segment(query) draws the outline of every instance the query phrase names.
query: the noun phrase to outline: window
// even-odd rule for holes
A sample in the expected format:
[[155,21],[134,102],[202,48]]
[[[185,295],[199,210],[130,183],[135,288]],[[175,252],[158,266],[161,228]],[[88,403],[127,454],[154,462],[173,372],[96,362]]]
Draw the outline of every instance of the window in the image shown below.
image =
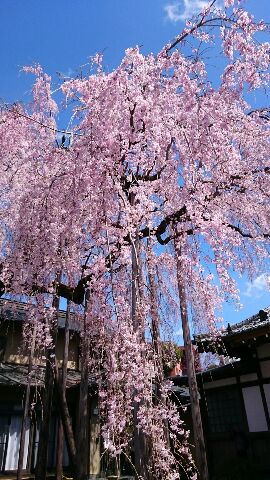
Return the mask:
[[0,362],[4,360],[5,351],[6,347],[6,337],[0,336]]
[[4,466],[5,456],[7,444],[8,435],[9,427],[9,420],[8,416],[0,416],[0,471],[4,471]]
[[236,387],[225,388],[227,389],[207,391],[206,396],[209,429],[211,433],[233,432],[235,430],[244,430],[244,424],[239,393]]
[[[22,420],[22,416],[18,415],[11,415],[13,416],[5,415],[1,415],[0,418],[0,471],[13,471],[17,470],[19,454],[20,439]],[[23,469],[26,469],[27,464],[29,441],[29,424],[26,430],[25,444],[25,448],[23,462]]]
[[269,416],[270,414],[270,384],[268,383],[269,384],[264,384],[263,386],[266,400],[268,409]]
[[[7,448],[5,466],[5,471],[13,470],[17,470],[18,466],[19,452],[22,421],[22,416],[16,415],[12,415],[9,427],[8,441]],[[25,445],[23,461],[23,469],[26,469],[27,465],[28,452],[29,442],[29,425],[27,425],[25,439]]]
[[242,389],[245,406],[248,421],[249,431],[252,432],[267,431],[268,429],[261,394],[259,386],[253,386],[247,387]]

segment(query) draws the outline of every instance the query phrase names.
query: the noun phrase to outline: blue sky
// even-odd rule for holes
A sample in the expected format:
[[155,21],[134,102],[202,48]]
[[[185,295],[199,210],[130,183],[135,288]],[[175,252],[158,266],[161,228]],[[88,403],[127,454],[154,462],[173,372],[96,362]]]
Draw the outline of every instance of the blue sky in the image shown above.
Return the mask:
[[[11,102],[25,99],[30,88],[30,79],[19,71],[22,66],[39,62],[49,74],[55,76],[57,71],[67,75],[75,75],[78,68],[87,62],[90,56],[98,52],[104,53],[106,69],[110,70],[117,66],[123,56],[125,49],[135,45],[141,45],[144,53],[157,52],[184,27],[184,17],[195,10],[205,0],[53,0],[0,0],[0,17],[1,21],[0,40],[1,71],[0,78],[0,96],[4,101]],[[225,321],[233,323],[255,313],[260,309],[270,304],[270,295],[267,291],[265,277],[259,276],[252,285],[245,279],[240,280],[241,300],[244,307],[238,314],[230,304],[225,306]],[[246,0],[245,5],[259,19],[263,18],[270,23],[270,0]],[[215,74],[213,69],[213,81]]]

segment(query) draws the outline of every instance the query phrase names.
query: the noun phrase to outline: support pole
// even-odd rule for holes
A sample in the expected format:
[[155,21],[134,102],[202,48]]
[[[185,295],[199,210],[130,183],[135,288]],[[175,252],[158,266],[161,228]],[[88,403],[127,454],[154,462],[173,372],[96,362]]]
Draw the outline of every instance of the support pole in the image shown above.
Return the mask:
[[200,480],[209,480],[206,452],[204,437],[199,400],[199,394],[196,377],[194,356],[190,333],[188,313],[188,305],[186,296],[185,277],[185,272],[186,266],[183,257],[182,247],[179,241],[175,241],[176,263],[179,300],[182,323],[183,334],[185,351],[187,368],[187,373],[189,386],[192,418],[194,437],[196,461]]
[[35,480],[46,480],[47,474],[47,466],[50,430],[50,424],[52,412],[52,407],[55,373],[55,368],[57,371],[57,367],[55,355],[55,347],[57,340],[58,319],[59,305],[59,297],[54,294],[53,305],[56,310],[56,326],[54,327],[53,334],[54,345],[46,350],[46,362],[44,386],[42,401],[42,418],[39,437],[39,441],[36,467],[35,472]]
[[[64,345],[62,365],[62,377],[55,380],[58,382],[57,387],[61,390],[59,393],[60,407],[60,411],[58,427],[57,445],[56,460],[56,480],[62,480],[63,472],[64,446],[64,438],[63,413],[65,418],[65,412],[63,408],[63,403],[66,404],[66,395],[67,373],[68,362],[69,346],[69,339],[70,317],[70,302],[68,299],[67,306],[66,317],[65,322],[64,341]],[[73,436],[72,428],[66,435],[66,440],[68,448],[69,456],[71,464],[73,467],[74,459],[71,451],[72,447],[70,447],[71,436]],[[69,418],[69,425],[71,423]],[[69,412],[67,412],[68,416],[69,417]],[[64,419],[64,424],[66,423]],[[74,438],[73,441],[74,444]]]
[[[140,326],[138,315],[138,310],[140,298],[139,277],[139,262],[138,258],[139,246],[139,241],[137,238],[132,244],[131,248],[132,250],[131,254],[132,256],[132,271],[131,294],[131,315],[133,327],[135,332],[137,332]],[[147,478],[146,469],[146,454],[145,435],[139,430],[138,425],[138,416],[139,404],[134,400],[133,420],[134,422],[134,453],[136,473],[137,476],[144,479]],[[136,396],[136,392],[134,392],[134,397]]]
[[36,325],[34,325],[33,335],[30,353],[28,359],[28,376],[26,390],[25,394],[24,409],[22,423],[20,441],[19,456],[18,463],[17,476],[17,480],[22,480],[23,463],[24,459],[25,441],[27,425],[29,421],[30,398],[31,388],[31,375],[33,367],[35,349],[36,341]]
[[89,467],[89,407],[88,388],[89,358],[89,347],[88,321],[87,317],[89,304],[90,290],[87,288],[85,302],[84,325],[84,330],[82,339],[81,358],[81,380],[80,387],[79,410],[79,418],[77,434],[77,480],[87,480]]

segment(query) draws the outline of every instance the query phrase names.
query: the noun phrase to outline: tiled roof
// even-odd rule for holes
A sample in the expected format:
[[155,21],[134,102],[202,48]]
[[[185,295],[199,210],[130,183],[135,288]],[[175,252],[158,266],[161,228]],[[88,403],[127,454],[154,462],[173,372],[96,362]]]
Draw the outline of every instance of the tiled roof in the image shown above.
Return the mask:
[[[27,312],[29,308],[28,304],[26,303],[10,300],[5,299],[1,298],[0,301],[0,320],[6,320],[22,322],[27,319]],[[74,315],[74,313],[71,313],[70,318],[70,330],[75,331],[82,331],[82,316]],[[59,310],[58,317],[58,328],[64,328],[65,324],[66,312],[63,310]]]
[[[9,386],[24,386],[28,384],[28,366],[26,365],[6,363],[0,363],[0,385]],[[31,373],[31,386],[38,386],[42,387],[44,384],[45,370],[45,366],[36,366]],[[67,388],[73,387],[80,384],[81,379],[81,373],[77,370],[68,370],[67,379]],[[93,375],[89,375],[89,385],[95,385],[95,379]]]
[[243,321],[233,325],[229,326],[222,334],[223,336],[226,335],[232,335],[244,332],[251,331],[255,330],[264,326],[270,325],[270,307],[268,307],[262,310],[261,310],[256,314]]
[[265,309],[261,310],[256,314],[241,322],[237,323],[233,325],[228,324],[227,328],[219,330],[216,334],[208,334],[210,333],[200,334],[195,336],[195,343],[212,342],[216,342],[219,340],[231,339],[235,336],[247,333],[252,333],[256,334],[256,332],[265,327],[269,327],[269,334],[270,332],[270,307],[266,307]]

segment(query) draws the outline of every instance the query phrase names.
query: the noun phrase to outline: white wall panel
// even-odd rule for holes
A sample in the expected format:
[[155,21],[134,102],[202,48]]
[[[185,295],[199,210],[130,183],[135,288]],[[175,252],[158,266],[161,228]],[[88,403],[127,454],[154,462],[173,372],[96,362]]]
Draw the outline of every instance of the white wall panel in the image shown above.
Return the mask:
[[251,387],[247,387],[242,389],[247,418],[248,422],[249,430],[251,432],[267,431],[268,429],[262,400],[259,386],[253,386]]
[[265,394],[267,405],[269,414],[270,416],[270,384],[264,384],[263,386]]
[[[20,443],[20,439],[22,422],[22,416],[11,416],[11,422],[9,428],[8,444],[7,451],[5,467],[5,471],[13,470],[17,470],[18,464]],[[25,438],[25,445],[23,463],[23,469],[25,469],[27,465],[28,450],[29,444],[29,426],[27,426]]]

